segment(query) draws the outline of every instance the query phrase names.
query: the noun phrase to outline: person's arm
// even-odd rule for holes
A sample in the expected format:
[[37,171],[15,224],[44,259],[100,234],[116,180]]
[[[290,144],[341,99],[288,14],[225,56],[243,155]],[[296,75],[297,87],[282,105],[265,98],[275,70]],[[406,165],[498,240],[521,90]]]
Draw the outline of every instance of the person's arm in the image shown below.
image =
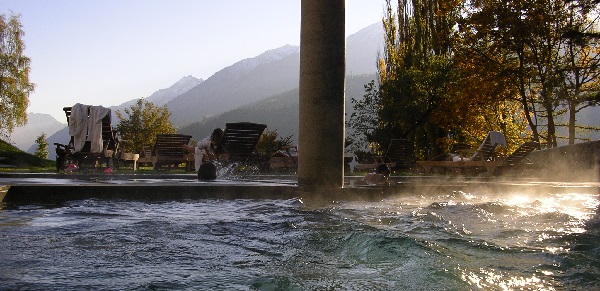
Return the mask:
[[184,143],[183,148],[184,151],[194,153],[196,148],[196,147],[188,145],[185,145]]

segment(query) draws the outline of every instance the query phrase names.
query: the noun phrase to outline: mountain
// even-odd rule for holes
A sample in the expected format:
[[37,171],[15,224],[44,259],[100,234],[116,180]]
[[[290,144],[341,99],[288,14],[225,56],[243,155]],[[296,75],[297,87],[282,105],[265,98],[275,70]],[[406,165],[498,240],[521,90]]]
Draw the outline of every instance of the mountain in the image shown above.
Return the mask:
[[[172,113],[171,121],[175,126],[180,127],[258,101],[297,88],[299,84],[300,56],[300,47],[288,45],[268,51],[256,57],[240,61],[216,73],[204,82],[166,104]],[[379,22],[361,30],[347,38],[346,55],[346,71],[348,75],[374,74],[377,68],[376,63],[378,53],[381,49],[383,42],[383,27]]]
[[[185,77],[184,77],[168,88],[158,90],[148,97],[144,99],[153,103],[158,106],[162,106],[166,104],[170,101],[200,84],[205,80],[202,79],[198,79],[190,75]],[[119,105],[110,107],[113,113],[112,116],[112,123],[118,123],[118,119],[115,113],[118,109],[120,112],[124,112],[124,110],[129,108],[136,103],[138,99],[134,99]]]
[[205,81],[187,92],[179,96],[167,104],[172,114],[171,121],[176,127],[198,121],[205,117],[222,113],[267,97],[281,93],[298,87],[299,69],[299,47],[288,45],[280,48],[268,51],[254,58],[242,60],[216,73]]
[[376,72],[377,66],[378,53],[383,51],[384,36],[383,25],[380,22],[371,25],[347,37],[346,46],[346,74],[351,76],[355,75],[372,74]]
[[153,103],[158,106],[162,106],[172,100],[184,93],[195,87],[204,81],[203,79],[198,79],[190,75],[185,77],[184,77],[168,88],[159,90],[155,92],[151,95],[145,99]]
[[59,122],[55,118],[48,114],[36,113],[27,113],[27,124],[21,127],[17,127],[11,135],[10,138],[16,147],[22,150],[30,153],[34,153],[36,148],[35,139],[43,133],[45,133],[47,137],[50,137],[62,128],[66,126],[66,124]]
[[[299,118],[299,88],[294,89],[277,95],[272,96],[218,115],[206,118],[203,120],[183,127],[178,130],[179,133],[192,135],[194,140],[199,140],[209,135],[217,127],[224,128],[227,122],[240,122],[244,121],[267,124],[267,129],[271,131],[276,131],[282,137],[292,136],[294,143],[297,143]],[[350,115],[353,111],[351,99],[361,99],[365,92],[364,85],[376,78],[376,74],[364,75],[347,76],[346,83],[346,114]]]

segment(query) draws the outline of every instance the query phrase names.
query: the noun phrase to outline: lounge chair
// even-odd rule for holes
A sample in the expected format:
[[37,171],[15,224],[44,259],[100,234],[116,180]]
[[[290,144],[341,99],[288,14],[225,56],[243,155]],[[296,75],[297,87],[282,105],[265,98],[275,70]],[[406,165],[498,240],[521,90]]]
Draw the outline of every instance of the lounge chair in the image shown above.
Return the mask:
[[109,167],[118,149],[118,142],[116,135],[111,126],[111,110],[100,106],[91,106],[78,103],[72,107],[63,107],[65,113],[71,137],[68,145],[55,143],[57,156],[56,161],[56,165],[57,171],[63,171],[67,164],[75,164],[78,168],[82,167],[84,163],[91,163],[94,167],[99,161]]
[[457,154],[452,155],[450,160],[442,160],[416,161],[417,165],[423,168],[426,173],[430,172],[434,168],[441,168],[459,170],[463,172],[468,168],[485,168],[487,173],[492,174],[503,162],[496,159],[495,154],[496,148],[500,145],[506,147],[506,139],[502,133],[495,131],[490,131],[486,137],[471,157],[464,157],[464,148],[463,146],[459,152],[457,149]]
[[533,151],[540,148],[540,144],[538,142],[532,141],[528,141],[530,142],[526,142],[521,145],[512,153],[507,157],[504,160],[502,164],[504,166],[512,166],[516,165],[520,163],[524,160],[527,160],[526,156]]
[[186,170],[190,169],[189,165],[193,160],[190,161],[187,155],[183,151],[183,145],[187,145],[191,139],[191,135],[175,134],[158,134],[152,150],[152,159],[153,167],[156,171],[162,167],[172,168],[171,167],[175,168],[184,163],[186,164]]
[[244,162],[252,159],[256,156],[254,152],[257,144],[263,132],[268,127],[264,124],[260,124],[248,122],[238,122],[236,123],[227,123],[222,139],[217,147],[220,151],[217,153],[221,156],[224,156],[227,162]]
[[141,151],[139,154],[139,158],[137,162],[137,163],[141,165],[144,164],[150,164],[154,165],[155,161],[156,162],[153,158],[152,153],[152,146],[143,146]]
[[495,159],[495,154],[496,148],[500,145],[506,147],[506,141],[505,137],[502,133],[495,131],[490,131],[482,143],[475,152],[472,157],[466,160],[477,161],[491,161]]
[[540,148],[540,144],[534,141],[530,141],[522,144],[512,153],[508,156],[502,159],[501,163],[499,167],[499,173],[502,174],[506,173],[508,171],[515,171],[523,170],[526,168],[531,168],[535,166],[532,162],[527,159],[527,155],[533,151]]
[[384,156],[372,156],[373,160],[373,163],[361,164],[355,165],[355,169],[372,169],[376,168],[380,164],[387,164],[390,168],[394,169],[409,168],[414,162],[414,142],[409,140],[403,139],[391,139]]

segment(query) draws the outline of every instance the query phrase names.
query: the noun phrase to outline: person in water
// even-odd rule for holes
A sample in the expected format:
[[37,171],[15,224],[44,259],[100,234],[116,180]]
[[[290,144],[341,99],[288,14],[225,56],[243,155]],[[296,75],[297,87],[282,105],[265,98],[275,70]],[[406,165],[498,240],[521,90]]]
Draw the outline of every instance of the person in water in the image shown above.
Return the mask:
[[195,164],[195,170],[198,172],[200,168],[204,161],[210,161],[216,159],[217,152],[217,148],[223,136],[223,131],[220,127],[213,130],[212,134],[197,142],[195,147],[187,145],[183,145],[183,151],[194,152]]
[[361,180],[361,184],[371,185],[376,186],[389,185],[388,179],[391,173],[391,171],[389,167],[385,164],[379,164],[376,168],[375,172],[369,173]]
[[211,162],[205,162],[200,165],[198,172],[198,180],[202,181],[206,181],[215,180],[217,177],[217,167]]

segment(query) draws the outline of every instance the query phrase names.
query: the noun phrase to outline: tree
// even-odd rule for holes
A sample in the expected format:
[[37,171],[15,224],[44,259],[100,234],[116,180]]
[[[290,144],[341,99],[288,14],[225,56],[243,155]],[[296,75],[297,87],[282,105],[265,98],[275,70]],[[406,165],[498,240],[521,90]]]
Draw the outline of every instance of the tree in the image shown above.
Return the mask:
[[[562,126],[559,122],[562,115],[569,111],[570,144],[574,142],[575,128],[575,113],[583,107],[595,104],[594,92],[598,90],[594,84],[599,67],[597,61],[597,44],[592,42],[575,44],[573,40],[591,37],[595,35],[591,29],[595,26],[592,15],[597,15],[597,4],[587,0],[564,1],[560,0],[518,0],[512,1],[484,0],[482,1],[468,1],[465,17],[460,23],[462,37],[465,50],[471,51],[470,56],[473,60],[498,76],[498,83],[502,83],[506,90],[502,90],[506,96],[520,102],[534,140],[543,140],[546,147],[556,147],[558,138],[557,127]],[[579,89],[584,89],[588,92],[584,95]],[[582,86],[582,81],[586,81],[588,86]]]
[[[590,12],[594,10],[595,6],[590,4],[585,1],[579,1],[579,3],[572,3],[573,6],[568,19],[569,24],[566,32],[562,34],[566,43],[566,47],[564,55],[565,61],[560,72],[563,83],[560,87],[557,93],[559,97],[568,110],[568,144],[574,144],[577,137],[577,129],[582,129],[583,126],[576,123],[576,114],[585,108],[592,106],[596,106],[600,104],[600,50],[599,43],[600,37],[590,37],[594,34],[592,28],[596,27],[598,18],[589,17]],[[570,34],[571,31],[577,31],[577,34]]]
[[267,129],[261,136],[256,146],[256,150],[260,156],[264,157],[268,157],[279,150],[286,146],[292,146],[292,136],[283,137],[278,134],[276,130],[271,131]]
[[[388,144],[390,138],[403,138],[415,140],[417,157],[429,158],[447,150],[451,144],[459,142],[477,146],[490,130],[500,131],[510,140],[519,139],[525,130],[524,115],[519,112],[519,104],[510,98],[512,92],[507,90],[505,78],[499,78],[498,70],[488,70],[481,58],[473,58],[472,48],[485,42],[460,30],[461,17],[465,14],[462,8],[466,0],[440,1],[398,0],[398,14],[393,13],[391,2],[387,0],[387,13],[382,22],[385,30],[383,55],[378,66],[379,87],[372,83],[365,86],[366,94],[362,100],[353,100],[355,112],[349,119],[349,124],[354,130],[355,135],[362,134],[370,144]],[[464,36],[468,37],[474,44],[462,40]],[[513,142],[511,148],[521,143]],[[468,32],[476,31],[470,28]]]
[[121,138],[124,142],[123,146],[123,150],[127,152],[137,153],[141,152],[143,146],[154,145],[157,134],[168,134],[175,133],[176,130],[169,120],[171,114],[166,105],[159,107],[153,103],[143,99],[138,99],[135,105],[130,106],[130,109],[123,109],[127,117],[117,110],[116,112],[119,122],[117,126],[117,130]]
[[[370,144],[388,144],[391,138],[403,138],[415,140],[418,148],[433,144],[435,139],[444,135],[437,124],[432,121],[432,117],[443,113],[443,104],[456,97],[452,91],[446,90],[458,78],[454,73],[451,49],[452,24],[456,14],[455,2],[435,1],[402,0],[398,1],[398,13],[393,13],[392,2],[388,0],[386,14],[383,20],[385,44],[378,68],[378,89],[371,83],[365,87],[367,95],[361,100],[353,100],[355,112],[349,119],[349,125],[355,129],[354,134],[362,134]],[[362,140],[355,136],[354,140]]]
[[48,144],[46,140],[46,136],[47,137],[45,133],[42,133],[41,135],[36,138],[35,142],[37,145],[36,149],[33,155],[42,159],[47,159],[49,154],[48,151]]
[[25,44],[22,39],[24,33],[20,21],[20,17],[16,15],[11,15],[8,19],[3,13],[0,17],[0,135],[10,135],[13,131],[15,126],[19,126],[24,125],[27,121],[26,109],[29,103],[29,95],[34,89],[34,84],[29,82],[30,59],[24,55]]

